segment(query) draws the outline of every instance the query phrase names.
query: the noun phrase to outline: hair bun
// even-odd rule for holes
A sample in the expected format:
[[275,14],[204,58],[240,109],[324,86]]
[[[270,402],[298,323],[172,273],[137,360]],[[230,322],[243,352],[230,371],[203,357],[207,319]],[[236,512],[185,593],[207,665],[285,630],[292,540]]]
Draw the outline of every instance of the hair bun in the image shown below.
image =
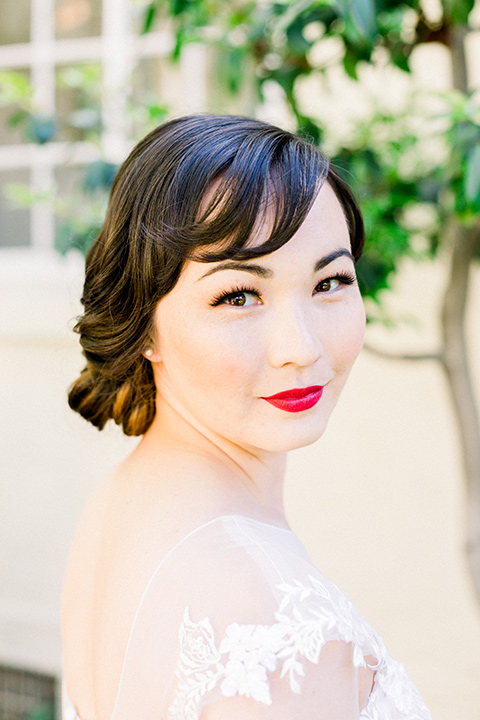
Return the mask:
[[69,391],[68,400],[70,407],[99,429],[102,430],[108,420],[112,419],[123,428],[123,432],[127,435],[136,436],[144,434],[152,422],[155,415],[155,387],[150,377],[151,373],[150,363],[142,359],[143,371],[137,367],[132,376],[120,384],[105,374],[94,370],[88,366],[82,371],[79,377],[72,385]]

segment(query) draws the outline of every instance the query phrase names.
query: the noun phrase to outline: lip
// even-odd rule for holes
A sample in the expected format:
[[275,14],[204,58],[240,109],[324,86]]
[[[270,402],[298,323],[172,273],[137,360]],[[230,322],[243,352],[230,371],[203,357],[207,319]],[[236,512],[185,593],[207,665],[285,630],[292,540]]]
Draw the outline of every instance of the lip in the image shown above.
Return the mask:
[[318,403],[323,393],[324,386],[311,386],[303,388],[296,388],[281,392],[272,396],[262,398],[274,406],[288,412],[301,412],[309,409]]

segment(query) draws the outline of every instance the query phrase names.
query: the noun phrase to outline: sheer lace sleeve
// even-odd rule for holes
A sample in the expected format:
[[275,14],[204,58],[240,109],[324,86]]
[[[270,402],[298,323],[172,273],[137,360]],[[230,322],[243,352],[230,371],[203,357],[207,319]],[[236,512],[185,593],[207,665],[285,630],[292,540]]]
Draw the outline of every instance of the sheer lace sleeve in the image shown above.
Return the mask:
[[391,704],[396,713],[377,715],[370,699],[360,717],[371,720],[429,720],[429,715],[413,685],[408,693],[395,671],[396,690],[389,687],[389,660],[382,641],[358,614],[339,589],[316,571],[296,537],[290,531],[230,515],[203,525],[175,546],[158,567],[145,590],[131,632],[112,720],[129,720],[133,717],[170,720],[269,719],[321,720],[333,717],[343,720],[358,718],[358,672],[370,664],[381,678],[372,694],[381,705],[386,696],[400,692],[403,708],[397,707],[394,697]]

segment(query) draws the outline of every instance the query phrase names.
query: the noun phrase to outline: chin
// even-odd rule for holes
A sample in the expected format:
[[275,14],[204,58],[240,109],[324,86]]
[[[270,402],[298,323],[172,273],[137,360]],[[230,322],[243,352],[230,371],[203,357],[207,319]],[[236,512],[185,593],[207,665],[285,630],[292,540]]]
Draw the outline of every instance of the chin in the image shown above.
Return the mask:
[[263,442],[257,442],[256,447],[264,452],[283,453],[287,452],[311,445],[320,439],[324,433],[328,424],[328,421],[319,422],[313,427],[303,428],[299,428],[294,432],[284,433],[272,430],[270,437],[266,438],[262,438]]

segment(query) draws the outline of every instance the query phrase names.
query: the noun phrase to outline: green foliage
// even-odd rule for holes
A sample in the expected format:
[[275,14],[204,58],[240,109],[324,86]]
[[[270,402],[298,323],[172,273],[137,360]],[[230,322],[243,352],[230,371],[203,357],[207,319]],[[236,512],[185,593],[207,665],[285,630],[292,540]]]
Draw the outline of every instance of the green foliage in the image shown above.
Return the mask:
[[8,183],[4,189],[4,194],[13,206],[22,207],[29,207],[34,204],[39,203],[49,202],[51,198],[51,191],[33,192],[29,186],[24,183]]
[[20,105],[21,106],[30,106],[32,95],[32,91],[28,77],[24,74],[18,72],[8,71],[0,71],[0,106]]
[[42,144],[46,143],[54,139],[57,129],[56,118],[36,112],[33,100],[33,93],[29,79],[24,73],[12,71],[0,71],[0,106],[7,107],[11,110],[7,119],[7,126],[12,128],[17,127],[21,128],[26,141]]
[[[416,45],[434,41],[449,44],[454,26],[466,26],[474,0],[444,0],[435,18],[428,16],[419,0],[376,0],[278,0],[260,4],[246,0],[224,3],[214,0],[155,0],[147,7],[144,30],[148,31],[159,16],[171,18],[177,37],[174,56],[178,57],[185,42],[202,40],[214,46],[218,56],[219,80],[228,92],[237,94],[245,82],[255,83],[259,100],[263,99],[265,82],[273,82],[281,88],[298,130],[315,141],[329,142],[331,130],[328,120],[323,122],[303,111],[297,92],[300,80],[313,76],[322,77],[328,73],[332,61],[318,62],[314,50],[327,40],[335,40],[341,49],[339,60],[347,76],[360,84],[362,68],[367,64],[374,65],[379,51],[383,52],[383,62],[410,74],[409,58]],[[364,257],[359,265],[359,276],[364,293],[378,302],[380,292],[388,286],[403,257],[435,254],[439,248],[448,217],[453,214],[462,222],[473,222],[480,210],[480,134],[478,98],[460,99],[443,98],[446,107],[441,124],[425,110],[417,111],[417,124],[432,128],[424,136],[408,126],[410,108],[403,107],[386,114],[373,105],[368,120],[357,123],[352,137],[348,137],[335,149],[333,160],[355,190],[364,212],[368,241]],[[411,222],[412,215],[419,214],[430,219],[419,227]],[[439,152],[432,156],[428,143],[434,135]]]
[[109,192],[118,167],[103,160],[97,160],[85,168],[82,176],[80,185],[74,197],[69,197],[67,201],[55,205],[60,221],[56,236],[56,249],[63,254],[73,249],[85,254],[93,241],[100,231],[106,211]]
[[39,115],[31,113],[25,120],[25,131],[27,139],[38,144],[44,144],[54,139],[56,132],[57,124],[55,118],[51,116]]
[[450,160],[448,168],[448,177],[450,182],[449,195],[454,211],[462,221],[468,224],[477,221],[480,211],[480,93],[475,96],[455,96],[450,99],[450,107],[448,116],[449,124],[447,135],[450,148]]
[[[426,103],[418,102],[414,112],[407,104],[386,113],[373,102],[368,120],[355,121],[354,137],[345,137],[334,153],[333,161],[345,174],[360,200],[365,219],[368,240],[365,254],[359,266],[359,276],[364,294],[378,301],[382,289],[387,288],[403,257],[435,254],[440,249],[450,217],[465,223],[478,222],[480,210],[480,94],[466,97],[457,92],[442,98],[445,109],[440,118]],[[255,60],[255,77],[261,99],[264,82],[271,81],[280,86],[300,132],[329,145],[334,122],[328,118],[322,121],[303,112],[297,90],[300,80],[313,76],[322,77],[329,72],[329,60],[319,64],[313,52],[318,44],[335,39],[343,49],[339,59],[347,76],[361,84],[361,73],[366,64],[375,65],[379,50],[383,53],[382,62],[410,75],[409,57],[416,46],[433,41],[449,45],[455,29],[466,33],[473,1],[443,3],[438,17],[428,17],[418,0],[392,1],[342,0],[338,2],[292,2],[263,5],[260,24],[254,10],[249,17],[249,31],[245,36],[246,55]],[[425,218],[420,224],[412,223],[413,215]],[[228,35],[223,33],[224,46],[228,48]],[[236,87],[241,86],[241,78],[237,78]]]
[[[364,38],[369,42],[373,42],[377,34],[376,11],[374,3],[370,0],[338,0],[337,4],[344,19],[347,24],[352,23],[359,37]],[[354,34],[353,26],[349,30],[350,35]]]
[[71,141],[87,140],[96,142],[102,130],[101,115],[101,67],[99,63],[85,63],[78,65],[63,68],[58,72],[57,83],[58,87],[62,89],[68,104],[67,112],[62,116],[62,132]]
[[118,168],[117,166],[102,160],[98,160],[88,166],[84,175],[83,184],[83,188],[87,194],[91,194],[97,192],[109,191]]
[[450,19],[453,24],[467,24],[469,16],[475,4],[475,0],[444,0],[443,4],[446,17]]
[[475,145],[468,151],[466,171],[464,180],[465,196],[467,202],[477,206],[480,202],[480,136]]
[[[433,244],[432,240],[437,228],[437,222],[421,228],[408,227],[407,211],[419,205],[432,204],[434,208],[439,194],[432,196],[431,201],[427,201],[422,192],[419,183],[421,168],[415,165],[406,172],[402,168],[402,159],[411,151],[415,141],[407,130],[401,133],[395,117],[380,115],[372,118],[364,125],[359,124],[349,146],[341,147],[332,158],[333,163],[353,189],[362,207],[366,230],[367,242],[364,254],[358,265],[359,282],[364,295],[378,301],[380,291],[388,287],[391,274],[396,270],[401,259],[406,255],[418,254],[412,241],[422,232],[424,237],[429,239],[423,252],[427,253]],[[380,141],[377,136],[378,123],[384,128],[391,128]],[[438,215],[435,209],[433,216]]]
[[[410,102],[400,102],[393,109],[386,106],[381,97],[371,97],[364,81],[366,68],[390,67],[410,82],[410,56],[418,45],[439,41],[448,47],[455,32],[467,32],[474,0],[442,0],[434,14],[418,0],[273,0],[261,2],[253,0],[153,0],[145,5],[142,32],[150,32],[159,23],[168,23],[176,36],[171,60],[177,61],[186,43],[203,42],[212,47],[215,58],[216,81],[224,91],[224,112],[246,85],[255,90],[258,103],[263,101],[269,83],[280,88],[297,131],[328,148],[335,164],[355,190],[364,212],[368,241],[365,255],[358,267],[363,292],[378,303],[404,256],[434,255],[442,245],[443,231],[452,217],[467,225],[477,221],[480,211],[480,94],[467,96],[457,92],[435,98],[416,97],[412,89]],[[56,203],[60,220],[57,246],[62,253],[73,247],[85,251],[99,229],[115,168],[101,160],[87,168],[76,198],[69,205]],[[85,139],[98,143],[101,133],[100,65],[87,64],[61,70],[57,81],[71,99],[72,108],[61,122],[70,139]],[[52,140],[58,131],[58,121],[36,114],[27,77],[18,73],[0,73],[0,103],[11,107],[10,124],[20,126],[31,141],[40,143]],[[348,110],[351,129],[338,139],[335,116],[321,117],[305,100],[304,84],[314,79],[326,97],[335,93],[330,71],[338,64],[355,87],[363,88],[362,102],[369,107],[356,115],[355,101]],[[147,94],[130,100],[129,110],[136,135],[141,135],[166,118],[168,111],[160,99]],[[17,187],[10,191],[25,203],[29,199]],[[334,55],[320,52],[327,43],[336,50]],[[435,100],[435,110],[429,110],[429,100]]]

